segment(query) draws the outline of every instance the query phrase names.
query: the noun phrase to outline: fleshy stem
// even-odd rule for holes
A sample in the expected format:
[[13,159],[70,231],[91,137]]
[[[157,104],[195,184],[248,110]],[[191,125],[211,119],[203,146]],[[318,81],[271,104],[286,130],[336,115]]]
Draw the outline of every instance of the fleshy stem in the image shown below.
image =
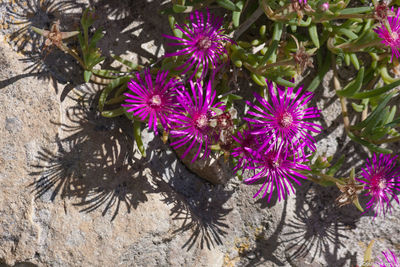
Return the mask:
[[400,141],[400,136],[396,136],[398,137],[389,138],[377,141],[376,141],[373,143],[380,145],[378,144],[391,143],[395,142]]
[[85,65],[81,58],[80,59],[79,55],[69,48],[67,47],[65,51],[66,52],[70,55],[75,59],[76,59],[81,66],[81,67],[85,69]]
[[[342,113],[344,125],[345,129],[347,133],[350,131],[350,121],[348,116],[347,103],[346,98],[341,96],[338,96],[341,104]],[[334,71],[333,79],[334,83],[335,91],[337,91],[341,90],[341,88],[337,73],[336,64],[334,64],[336,61],[335,57],[332,53],[332,59],[333,65],[332,63],[333,73]]]
[[237,40],[240,36],[242,34],[251,26],[252,26],[257,19],[263,14],[263,11],[261,7],[259,6],[247,20],[241,24],[237,30],[233,33],[233,36],[234,40]]
[[291,65],[295,66],[296,65],[296,61],[293,59],[288,59],[280,61],[273,63],[267,64],[260,68],[256,69],[256,73],[259,75],[261,75],[262,72],[270,68],[281,66],[287,66]]
[[341,45],[335,46],[333,46],[333,48],[342,49],[343,52],[358,52],[365,48],[377,46],[379,47],[381,46],[383,47],[381,40],[374,40],[374,41],[362,44],[361,45],[352,43],[346,43]]
[[316,175],[320,177],[320,179],[314,177],[308,172],[300,172],[305,175],[306,175],[309,180],[323,186],[327,186],[325,182],[331,182],[341,184],[345,184],[345,182],[341,179],[336,178],[332,176],[320,172],[312,174]]
[[[313,18],[313,22],[315,23],[319,23],[332,20],[345,19],[352,19],[356,18],[367,19],[374,18],[374,14],[339,14],[335,15],[325,14],[327,15],[320,18],[314,18],[315,17],[315,10],[314,12],[308,11],[303,11],[305,15],[306,15]],[[263,7],[264,12],[268,18],[274,21],[280,21],[285,22],[290,20],[296,18],[297,14],[294,12],[288,12],[290,13],[284,15],[280,15],[280,13],[283,13],[283,10],[288,9],[290,5],[285,6],[279,9],[280,10],[273,11],[266,2],[267,1],[262,1],[261,3],[262,9]]]

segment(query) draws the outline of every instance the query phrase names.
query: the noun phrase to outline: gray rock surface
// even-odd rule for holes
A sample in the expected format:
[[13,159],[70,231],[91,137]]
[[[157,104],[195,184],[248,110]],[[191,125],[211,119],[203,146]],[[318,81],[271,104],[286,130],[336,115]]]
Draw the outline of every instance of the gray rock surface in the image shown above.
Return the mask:
[[[23,266],[337,266],[362,265],[363,247],[372,239],[376,240],[373,252],[377,256],[383,248],[400,249],[400,208],[398,204],[391,215],[373,220],[371,213],[362,214],[351,206],[338,209],[334,205],[338,190],[327,189],[304,182],[288,200],[281,202],[251,198],[258,189],[257,185],[247,186],[233,176],[225,185],[213,185],[197,176],[178,159],[175,152],[144,128],[142,135],[148,149],[146,158],[142,158],[132,143],[131,124],[123,118],[108,119],[101,117],[96,110],[99,87],[82,83],[80,71],[73,59],[55,49],[46,56],[36,52],[42,40],[29,31],[16,33],[20,26],[0,12],[0,22],[9,21],[7,28],[2,24],[0,48],[0,265]],[[127,58],[141,62],[162,54],[164,50],[159,32],[168,32],[166,18],[148,15],[159,9],[159,1],[114,1],[100,0],[94,1],[100,18],[97,26],[103,26],[108,34],[101,44],[104,53],[122,54]],[[317,136],[319,153],[335,154],[335,158],[347,154],[343,174],[349,166],[359,166],[367,153],[358,146],[354,146],[346,140],[341,124],[340,105],[335,101],[328,74],[316,102],[319,108],[324,109],[322,123],[326,131]],[[25,24],[46,27],[55,19],[60,19],[63,26],[70,31],[78,21],[86,1],[74,1],[68,5],[57,5],[51,0],[47,6],[28,5],[26,1],[1,1],[0,11],[13,12],[14,20],[27,19]],[[18,36],[30,36],[33,41],[25,46]],[[36,4],[44,2],[32,0]]]

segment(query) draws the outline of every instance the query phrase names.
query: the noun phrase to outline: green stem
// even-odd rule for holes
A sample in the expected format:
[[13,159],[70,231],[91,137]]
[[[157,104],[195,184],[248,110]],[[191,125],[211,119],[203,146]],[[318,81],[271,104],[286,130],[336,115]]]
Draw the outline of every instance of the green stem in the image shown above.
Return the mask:
[[69,47],[68,49],[67,47],[66,52],[76,59],[83,69],[86,69],[85,65],[81,58],[72,50]]
[[320,172],[314,175],[316,175],[320,177],[320,179],[315,178],[307,173],[303,172],[300,172],[303,174],[307,176],[308,180],[309,180],[323,186],[326,186],[326,184],[322,182],[327,181],[328,181],[341,184],[345,184],[346,183],[342,180],[326,174]]
[[256,70],[261,73],[262,72],[266,70],[274,67],[283,66],[287,66],[291,65],[295,66],[296,64],[295,60],[293,59],[288,59],[284,60],[273,63],[268,64]]
[[[346,98],[342,96],[338,96],[341,104],[342,114],[344,125],[346,132],[347,134],[350,130],[350,121],[348,116],[347,103]],[[334,54],[332,54],[332,62],[333,62],[332,66],[334,74],[333,78],[335,91],[341,90],[341,88],[339,80],[337,73],[336,64],[335,65],[336,60]]]
[[347,43],[340,45],[334,46],[331,48],[336,49],[334,48],[343,50],[343,52],[348,52],[352,53],[353,52],[357,52],[365,48],[376,46],[380,47],[383,46],[381,40],[374,40],[374,41],[367,43],[362,44],[360,45],[352,43]]
[[[306,11],[304,14],[312,18],[314,23],[320,23],[332,20],[345,19],[359,18],[364,19],[369,19],[374,18],[374,14],[343,14],[335,15],[325,14],[327,15],[316,20],[314,12],[310,12]],[[283,11],[281,10],[287,8],[287,6],[286,6],[279,10],[275,11],[275,12],[270,9],[267,4],[263,4],[264,12],[270,20],[277,21],[286,22],[297,17],[297,15],[295,12],[291,12],[286,15],[279,14]]]
[[252,26],[257,19],[263,14],[263,11],[261,7],[258,7],[248,19],[240,25],[238,29],[233,33],[233,36],[234,40],[237,40],[240,36],[242,34],[251,26]]
[[381,140],[379,141],[375,141],[374,143],[378,145],[381,144],[387,143],[391,143],[395,142],[400,141],[400,136],[398,136],[396,137],[390,138]]
[[[374,18],[373,14],[341,14],[341,15],[326,17],[324,17],[318,20],[315,20],[312,22],[316,23],[320,23],[332,20],[345,19],[357,18],[366,19]],[[307,12],[306,14],[309,16],[311,16],[314,14],[312,13]]]
[[345,184],[345,182],[339,179],[329,175],[327,175],[323,173],[319,173],[318,175],[320,175],[324,180],[328,181],[332,181],[332,182],[341,184]]

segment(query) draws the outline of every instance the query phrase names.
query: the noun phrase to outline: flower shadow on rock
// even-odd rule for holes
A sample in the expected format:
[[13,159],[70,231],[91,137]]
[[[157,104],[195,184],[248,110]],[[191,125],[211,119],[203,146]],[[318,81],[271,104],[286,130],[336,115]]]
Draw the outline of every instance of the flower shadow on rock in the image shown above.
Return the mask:
[[[260,233],[257,237],[255,241],[255,246],[252,250],[256,258],[250,260],[245,266],[247,267],[258,266],[263,266],[267,263],[265,261],[272,262],[278,266],[284,266],[284,264],[281,260],[276,254],[277,250],[280,245],[280,236],[282,232],[287,215],[287,206],[288,200],[285,198],[281,216],[276,228],[273,233],[268,235],[268,238],[265,238],[265,233]],[[278,198],[275,193],[271,202],[267,202],[264,198],[257,201],[257,203],[261,209],[274,207]],[[248,252],[249,255],[252,252]]]
[[[155,60],[163,55],[164,51],[163,45],[165,41],[161,34],[170,31],[169,24],[164,22],[169,18],[165,15],[160,15],[160,11],[166,7],[167,3],[162,4],[158,1],[137,0],[133,1],[125,0],[121,1],[95,0],[89,0],[90,6],[95,8],[95,15],[99,18],[94,25],[96,29],[100,27],[105,30],[105,37],[97,43],[106,59],[102,64],[105,67],[109,67],[113,62],[111,55],[121,56],[140,64],[146,64],[151,60]],[[143,14],[155,14],[148,16]]]
[[[79,26],[79,20],[85,6],[77,1],[37,0],[27,0],[25,1],[18,1],[7,8],[6,19],[12,31],[9,36],[9,40],[13,45],[15,49],[26,56],[21,61],[28,64],[24,71],[31,76],[36,76],[40,79],[51,80],[58,93],[58,87],[57,82],[64,84],[72,81],[81,76],[80,69],[74,59],[57,48],[51,47],[45,49],[44,42],[44,37],[34,32],[31,28],[33,26],[40,29],[50,29],[51,25],[59,20],[61,27],[61,31],[71,31],[76,30]],[[73,44],[76,46],[77,42]]]
[[354,206],[348,206],[340,208],[336,207],[334,202],[335,196],[339,194],[337,190],[333,190],[329,188],[323,188],[319,186],[310,184],[306,184],[301,189],[297,191],[296,200],[296,207],[294,217],[285,223],[285,229],[282,235],[282,242],[285,246],[285,253],[288,261],[295,264],[304,264],[307,262],[313,262],[317,258],[323,257],[327,263],[337,266],[347,266],[349,260],[351,267],[356,263],[356,256],[349,253],[343,256],[339,256],[339,250],[344,247],[344,243],[347,238],[346,230],[354,229],[358,220],[361,216],[361,212],[354,212]]
[[82,208],[81,212],[90,212],[100,208],[104,209],[102,214],[112,213],[111,221],[115,219],[119,212],[122,205],[125,205],[128,214],[132,208],[136,209],[139,203],[147,201],[146,193],[152,192],[153,188],[145,177],[144,168],[145,164],[144,159],[138,159],[133,153],[132,141],[134,137],[124,134],[130,132],[131,125],[129,121],[119,118],[112,120],[102,117],[96,110],[97,98],[93,92],[83,92],[74,106],[69,107],[66,112],[67,123],[59,125],[66,137],[61,138],[57,136],[56,141],[58,149],[55,153],[44,148],[39,152],[38,159],[39,163],[33,166],[34,170],[29,174],[37,179],[31,184],[37,197],[46,202],[54,201],[57,195],[62,199],[72,199],[74,205]]
[[7,8],[7,20],[8,24],[17,28],[17,30],[11,33],[9,38],[17,47],[18,51],[24,51],[28,49],[33,51],[39,48],[42,43],[42,36],[32,31],[30,27],[44,28],[49,29],[52,23],[59,19],[61,25],[65,25],[76,29],[79,24],[80,15],[85,5],[80,4],[76,1],[38,0],[26,0],[24,1],[16,1],[15,6],[14,5]]
[[153,176],[158,177],[157,183],[158,187],[157,192],[161,194],[165,203],[172,206],[170,213],[173,221],[179,226],[173,231],[173,235],[177,235],[186,238],[188,233],[190,233],[188,238],[181,247],[188,251],[196,247],[211,249],[223,244],[223,239],[227,234],[229,227],[226,217],[233,209],[226,204],[233,194],[233,190],[229,190],[220,185],[215,186],[210,184],[189,171],[178,158],[177,155],[158,139],[154,139],[152,146],[157,148],[152,151],[150,162],[152,166]]

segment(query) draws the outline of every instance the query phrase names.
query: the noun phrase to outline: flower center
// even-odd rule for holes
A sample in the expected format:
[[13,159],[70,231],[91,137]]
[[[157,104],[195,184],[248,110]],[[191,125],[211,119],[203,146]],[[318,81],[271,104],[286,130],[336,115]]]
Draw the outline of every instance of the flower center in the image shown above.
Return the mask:
[[277,158],[274,156],[270,156],[269,158],[268,156],[267,163],[269,168],[274,168],[272,169],[279,168],[281,164],[281,159],[279,157]]
[[278,124],[284,128],[288,128],[292,125],[293,121],[293,118],[291,114],[287,112],[285,112],[281,117],[278,123],[280,123]]
[[203,36],[199,38],[196,45],[197,45],[197,47],[201,50],[205,50],[211,47],[212,43],[211,39],[207,36]]
[[386,181],[383,179],[381,179],[378,184],[379,189],[381,189],[382,190],[386,188]]
[[201,115],[197,117],[195,121],[195,125],[197,128],[202,130],[203,129],[207,126],[208,126],[208,119],[206,115],[207,114],[201,114]]
[[397,41],[399,37],[398,33],[394,31],[393,30],[390,34],[391,38],[395,41]]
[[161,106],[162,101],[160,95],[154,95],[150,98],[149,103],[151,107],[157,107]]

